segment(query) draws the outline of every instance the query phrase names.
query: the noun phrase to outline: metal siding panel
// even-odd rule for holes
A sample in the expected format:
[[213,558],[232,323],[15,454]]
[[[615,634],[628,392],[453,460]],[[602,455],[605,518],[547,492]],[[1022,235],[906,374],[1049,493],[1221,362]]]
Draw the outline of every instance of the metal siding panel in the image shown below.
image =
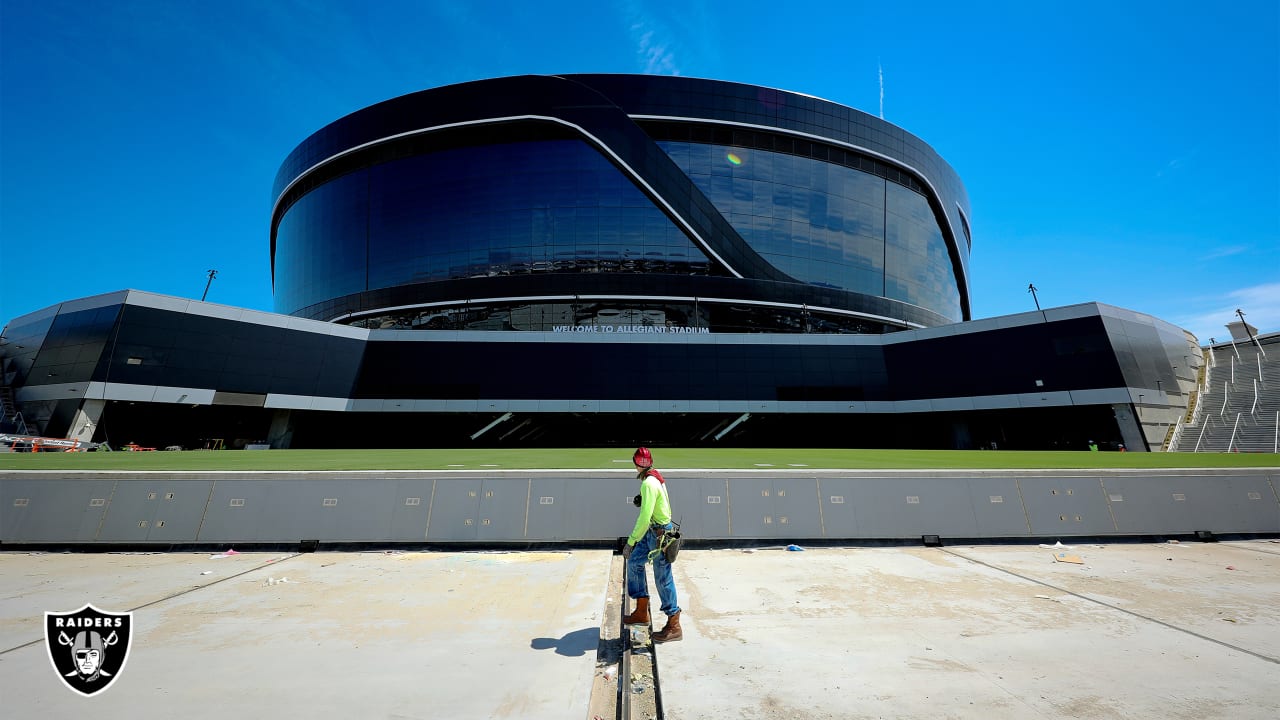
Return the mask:
[[977,533],[977,524],[967,483],[949,478],[891,477],[869,479],[856,485],[854,493],[858,525],[864,537],[877,538],[910,538],[928,534],[953,537],[974,537]]
[[[637,510],[630,500],[638,491],[638,484],[631,475],[624,477],[611,475],[607,477],[587,477],[575,476],[564,481],[566,489],[565,497],[556,499],[556,504],[562,507],[562,521],[565,525],[562,532],[566,538],[577,539],[610,540],[629,534],[637,516]],[[530,538],[534,537],[532,515],[540,495],[535,489],[530,501]]]
[[526,538],[530,540],[560,540],[586,537],[574,534],[582,529],[580,523],[574,523],[574,518],[566,514],[568,503],[565,489],[566,481],[562,478],[535,478],[530,482]]
[[[389,531],[395,487],[394,481],[347,478],[305,478],[301,480],[271,481],[264,503],[263,518],[268,520],[269,528],[263,528],[270,535],[259,540],[282,542],[297,542],[309,539],[324,541],[351,541],[384,539]],[[326,501],[337,501],[332,505],[325,505]]]
[[480,492],[483,484],[480,478],[446,479],[436,480],[434,493],[429,512],[430,516],[427,532],[427,540],[475,541],[479,523],[479,512]]
[[775,537],[801,539],[822,537],[822,524],[816,482],[814,478],[787,478],[774,479],[774,519]]
[[209,500],[214,480],[191,480],[175,479],[162,484],[155,508],[155,514],[147,536],[147,542],[186,543],[195,542]]
[[[428,513],[434,481],[429,479],[407,479],[398,481],[395,502],[395,508],[392,514],[390,539],[398,541],[425,541],[427,532]],[[417,504],[409,505],[406,501],[412,498],[417,499]]]
[[485,540],[517,540],[525,538],[525,527],[530,491],[530,479],[526,478],[516,479],[512,478],[490,479],[483,480],[479,506],[478,539]]
[[318,508],[322,514],[328,512],[326,532],[310,537],[325,541],[349,541],[354,542],[387,540],[396,510],[396,501],[398,494],[398,481],[385,479],[336,479],[327,484],[329,491],[325,497],[338,499],[337,506],[327,507],[322,505]]
[[1211,529],[1207,526],[1198,526],[1196,519],[1213,502],[1200,493],[1191,490],[1191,484],[1186,476],[1161,476],[1157,477],[1115,477],[1103,478],[1103,484],[1118,531],[1126,533],[1167,533],[1186,534],[1198,529]]
[[1030,527],[1015,479],[1003,477],[964,478],[968,486],[971,506],[975,516],[977,537],[1013,537],[1030,535]]
[[[1231,478],[1231,488],[1244,492],[1244,499],[1240,499],[1240,494],[1235,495],[1236,507],[1240,509],[1239,517],[1249,525],[1248,532],[1266,532],[1275,533],[1280,532],[1280,494],[1277,494],[1277,483],[1280,483],[1280,476],[1257,475],[1244,478]],[[1258,494],[1259,498],[1255,500],[1247,495],[1251,492]]]
[[850,539],[861,537],[857,520],[854,499],[854,486],[857,481],[849,478],[823,478],[818,481],[823,527],[823,537],[831,539]]
[[773,479],[766,477],[728,478],[729,496],[726,500],[729,504],[729,511],[731,519],[731,536],[737,538],[771,538],[777,536],[773,494]]
[[1280,509],[1263,474],[1251,477],[1200,475],[1189,475],[1146,477],[1117,477],[1103,478],[1117,526],[1123,533],[1191,533],[1198,530],[1207,530],[1219,533],[1248,532],[1273,532],[1280,529]]
[[101,531],[96,539],[99,542],[128,543],[141,543],[146,541],[158,508],[162,488],[172,482],[169,478],[157,477],[153,478],[122,480],[118,482],[113,495],[109,502]]
[[[681,479],[668,480],[668,492],[672,505],[673,519],[681,524],[682,538],[719,539],[730,537],[730,517],[728,491],[726,481],[718,478],[701,478]],[[632,512],[632,522],[635,516]]]
[[1207,515],[1208,526],[1194,529],[1206,529],[1221,533],[1244,532],[1280,532],[1280,503],[1274,495],[1266,475],[1260,474],[1252,476],[1240,476],[1209,478],[1202,478],[1215,501],[1212,514]]
[[337,525],[335,507],[324,507],[324,501],[329,498],[336,499],[341,505],[342,499],[328,480],[303,479],[295,481],[291,480],[269,481],[261,517],[265,522],[266,527],[261,528],[260,541],[287,542],[297,542],[310,539],[323,540],[333,539]]
[[1033,534],[1053,536],[1058,535],[1105,535],[1119,532],[1111,516],[1106,494],[1098,476],[1075,476],[1041,477],[1019,477],[1019,485]]
[[[6,480],[0,486],[0,541],[24,543],[57,542],[92,542],[96,538],[115,485],[115,480]],[[92,506],[90,502],[95,499],[103,500],[102,506]],[[25,505],[17,507],[13,504],[19,499],[27,501]]]
[[[233,544],[281,539],[271,534],[280,524],[280,517],[266,514],[271,488],[282,481],[260,480],[219,480],[214,487],[199,532],[197,540],[201,542]],[[242,503],[235,506],[230,505],[233,500]]]

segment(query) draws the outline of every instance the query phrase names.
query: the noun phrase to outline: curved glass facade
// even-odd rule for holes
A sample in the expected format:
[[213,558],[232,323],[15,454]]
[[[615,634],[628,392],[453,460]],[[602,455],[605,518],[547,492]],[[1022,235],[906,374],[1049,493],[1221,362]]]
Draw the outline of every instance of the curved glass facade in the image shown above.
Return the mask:
[[598,315],[578,312],[584,301],[601,301],[600,312],[625,314],[661,305],[668,324],[718,331],[882,333],[967,319],[968,201],[956,175],[927,145],[894,126],[855,110],[799,94],[733,83],[670,77],[570,75],[496,78],[412,93],[355,112],[314,133],[289,155],[276,178],[271,241],[277,312],[369,327],[545,329],[561,325],[592,326]]
[[925,196],[880,177],[858,170],[795,155],[733,146],[674,142],[657,143],[684,170],[752,247],[777,267],[803,283],[886,297],[929,308],[950,317],[960,318],[960,297],[943,235]]
[[552,140],[458,148],[386,162],[336,178],[307,193],[286,212],[278,227],[276,258],[276,309],[286,314],[333,297],[399,285],[455,279],[543,273],[673,273],[683,275],[706,275],[714,273],[705,256],[631,181],[587,143],[575,140]]

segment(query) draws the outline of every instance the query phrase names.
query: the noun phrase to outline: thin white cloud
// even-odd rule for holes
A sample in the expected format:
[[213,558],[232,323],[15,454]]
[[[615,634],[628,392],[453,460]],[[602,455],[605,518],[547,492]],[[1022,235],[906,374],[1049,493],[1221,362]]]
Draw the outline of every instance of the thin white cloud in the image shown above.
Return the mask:
[[1250,249],[1246,246],[1234,245],[1236,246],[1226,246],[1213,249],[1208,253],[1200,257],[1200,262],[1208,261],[1241,254]]
[[1216,309],[1170,321],[1192,332],[1202,344],[1208,344],[1210,337],[1222,340],[1231,336],[1225,325],[1239,319],[1236,313],[1237,308],[1244,312],[1246,321],[1262,334],[1280,331],[1280,283],[1270,283],[1239,289],[1228,293],[1220,299]]
[[646,74],[671,75],[681,75],[680,68],[673,47],[672,34],[658,18],[647,12],[642,3],[631,0],[627,0],[622,6],[629,33],[636,46],[636,52],[642,72]]
[[1197,154],[1199,151],[1194,149],[1185,155],[1174,158],[1166,163],[1164,167],[1156,172],[1156,177],[1161,178],[1167,175],[1172,175],[1182,170]]
[[882,121],[884,118],[884,99],[885,95],[884,84],[884,78],[883,65],[878,61],[879,87],[879,116]]

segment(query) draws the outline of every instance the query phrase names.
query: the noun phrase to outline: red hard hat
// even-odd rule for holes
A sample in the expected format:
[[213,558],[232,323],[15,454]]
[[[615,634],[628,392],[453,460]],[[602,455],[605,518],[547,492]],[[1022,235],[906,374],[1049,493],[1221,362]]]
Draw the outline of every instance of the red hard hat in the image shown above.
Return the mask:
[[647,468],[652,467],[653,461],[650,451],[645,447],[638,447],[633,455],[633,462],[636,466]]

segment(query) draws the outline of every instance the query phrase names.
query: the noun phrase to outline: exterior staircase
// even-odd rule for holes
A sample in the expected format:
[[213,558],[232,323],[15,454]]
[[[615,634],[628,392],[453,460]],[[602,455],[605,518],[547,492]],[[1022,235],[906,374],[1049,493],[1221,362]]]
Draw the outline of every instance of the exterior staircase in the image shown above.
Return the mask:
[[1257,338],[1258,344],[1238,341],[1213,347],[1207,352],[1212,359],[1210,377],[1199,390],[1192,422],[1185,423],[1178,434],[1175,450],[1198,452],[1277,452],[1280,448],[1280,333]]

